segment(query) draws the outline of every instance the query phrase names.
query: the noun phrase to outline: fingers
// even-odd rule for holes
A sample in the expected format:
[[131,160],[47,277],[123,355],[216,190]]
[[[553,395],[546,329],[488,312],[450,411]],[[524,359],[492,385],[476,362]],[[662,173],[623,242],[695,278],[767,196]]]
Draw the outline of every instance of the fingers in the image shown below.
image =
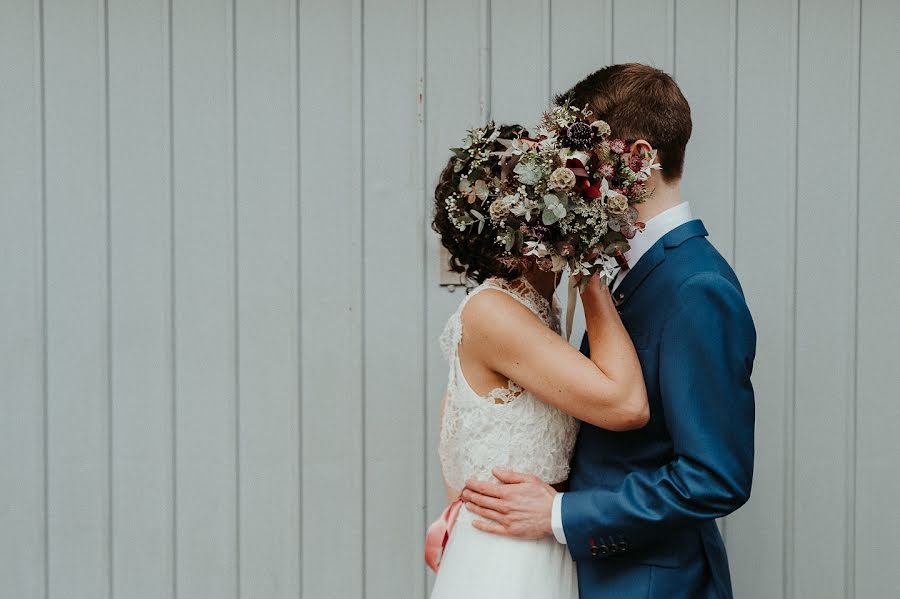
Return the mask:
[[503,514],[508,513],[509,509],[505,501],[497,498],[478,493],[469,489],[465,489],[461,495],[464,500],[470,505],[475,505],[490,509]]
[[481,494],[493,497],[500,498],[504,498],[504,485],[483,481],[470,480],[466,482],[466,488]]
[[507,517],[500,513],[488,508],[483,507],[477,504],[467,503],[466,505],[466,509],[473,513],[498,525],[505,526],[507,522]]
[[475,528],[484,532],[501,535],[510,536],[506,530],[503,526],[497,524],[475,520],[471,523]]
[[515,483],[534,482],[540,480],[536,476],[528,474],[524,474],[512,471],[495,468],[491,471],[497,479],[506,484]]

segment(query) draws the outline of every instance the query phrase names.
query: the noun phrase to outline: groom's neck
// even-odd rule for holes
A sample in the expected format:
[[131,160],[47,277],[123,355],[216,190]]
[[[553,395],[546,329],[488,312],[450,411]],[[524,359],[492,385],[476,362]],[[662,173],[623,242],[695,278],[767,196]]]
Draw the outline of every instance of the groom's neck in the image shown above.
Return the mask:
[[653,188],[653,192],[650,198],[643,203],[635,205],[638,211],[638,220],[642,222],[646,222],[653,217],[670,208],[674,207],[682,202],[680,191],[680,179],[670,183],[665,182],[658,174],[654,173],[653,177],[657,179],[656,181],[648,181],[648,186]]

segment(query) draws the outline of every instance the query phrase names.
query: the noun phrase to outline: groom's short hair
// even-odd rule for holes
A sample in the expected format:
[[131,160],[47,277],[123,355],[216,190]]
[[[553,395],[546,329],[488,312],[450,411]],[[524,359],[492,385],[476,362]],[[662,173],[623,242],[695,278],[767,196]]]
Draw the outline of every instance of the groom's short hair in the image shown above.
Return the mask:
[[657,151],[664,181],[678,180],[683,172],[685,150],[691,134],[692,124],[689,104],[672,77],[659,69],[639,63],[628,63],[608,66],[592,73],[556,98],[556,103],[562,103],[571,97],[571,105],[581,108],[587,105],[593,113],[593,117],[604,120],[611,126],[612,135],[630,142],[645,138]]

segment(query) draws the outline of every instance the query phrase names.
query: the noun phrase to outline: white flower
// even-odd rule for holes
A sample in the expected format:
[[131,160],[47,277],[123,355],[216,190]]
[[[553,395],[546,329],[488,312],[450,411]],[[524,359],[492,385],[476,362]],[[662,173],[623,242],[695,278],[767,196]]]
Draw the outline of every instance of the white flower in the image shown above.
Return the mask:
[[527,250],[523,255],[530,256],[542,257],[547,256],[549,252],[546,246],[542,242],[532,241],[525,242]]
[[[509,142],[508,146],[510,153],[516,155],[520,155],[528,151],[531,147],[526,142],[519,138],[515,138]],[[505,142],[504,145],[508,145]]]
[[530,222],[533,210],[537,209],[539,206],[535,200],[529,198],[525,198],[521,201],[519,201],[510,207],[510,212],[517,216],[523,216],[527,222]]
[[580,160],[583,165],[587,166],[590,158],[588,154],[582,151],[569,149],[570,148],[564,148],[559,151],[559,156],[564,165],[566,160],[570,158],[574,158]]
[[600,192],[601,192],[600,199],[604,199],[611,195],[609,194],[615,195],[615,192],[611,192],[609,187],[609,183],[607,179],[603,178],[601,182]]
[[605,121],[601,120],[597,120],[590,124],[597,128],[601,136],[607,136],[611,134],[611,129],[609,125]]

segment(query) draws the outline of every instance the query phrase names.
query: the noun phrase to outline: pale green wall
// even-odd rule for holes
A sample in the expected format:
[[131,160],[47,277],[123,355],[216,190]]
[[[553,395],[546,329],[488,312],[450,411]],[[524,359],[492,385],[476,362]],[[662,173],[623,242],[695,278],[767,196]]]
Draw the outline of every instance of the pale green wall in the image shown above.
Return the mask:
[[20,599],[399,598],[425,597],[430,586],[420,549],[425,524],[443,508],[436,452],[437,410],[446,375],[436,336],[462,295],[438,286],[437,242],[428,228],[430,187],[464,129],[488,118],[532,124],[550,96],[594,68],[610,62],[645,60],[673,72],[692,105],[695,122],[683,192],[741,278],[760,333],[754,382],[758,393],[757,466],[751,503],[723,523],[737,596],[748,598],[880,598],[900,595],[900,489],[895,476],[900,455],[897,347],[900,338],[898,236],[900,61],[900,3],[888,0],[143,0],[4,0],[0,4],[0,555],[0,597]]

